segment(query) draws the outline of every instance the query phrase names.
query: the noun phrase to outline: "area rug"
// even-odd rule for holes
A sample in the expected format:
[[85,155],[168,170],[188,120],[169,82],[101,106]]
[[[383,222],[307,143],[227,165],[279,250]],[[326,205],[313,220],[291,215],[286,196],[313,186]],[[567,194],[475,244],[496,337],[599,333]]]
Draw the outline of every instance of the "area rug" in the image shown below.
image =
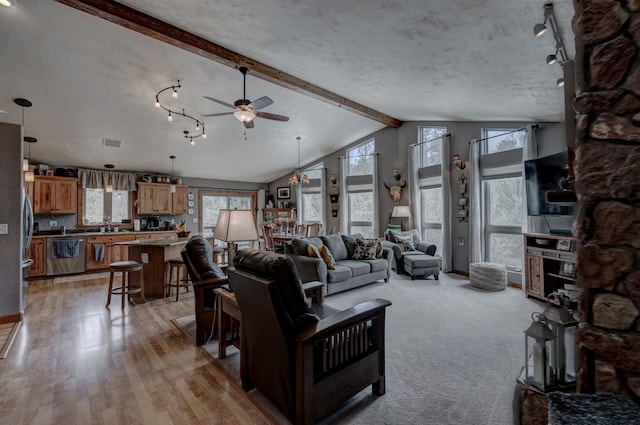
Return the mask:
[[[531,312],[543,310],[544,304],[526,298],[522,290],[509,287],[502,291],[488,292],[472,287],[466,277],[450,274],[441,274],[438,281],[432,279],[411,281],[408,277],[394,276],[389,283],[380,282],[327,297],[326,304],[337,309],[344,309],[358,303],[375,298],[386,298],[394,304],[387,309],[386,324],[386,395],[379,397],[373,396],[369,387],[347,402],[333,414],[323,419],[319,424],[372,424],[509,425],[513,424],[512,403],[516,380],[524,363],[524,330],[531,324]],[[239,354],[235,348],[227,349],[227,359],[217,360],[217,341],[205,345],[206,352],[239,383],[238,368]],[[282,423],[288,423],[261,395],[252,391],[249,395]],[[188,333],[194,317],[177,319],[173,322]]]
[[6,358],[8,354],[22,322],[16,322],[0,324],[0,359]]

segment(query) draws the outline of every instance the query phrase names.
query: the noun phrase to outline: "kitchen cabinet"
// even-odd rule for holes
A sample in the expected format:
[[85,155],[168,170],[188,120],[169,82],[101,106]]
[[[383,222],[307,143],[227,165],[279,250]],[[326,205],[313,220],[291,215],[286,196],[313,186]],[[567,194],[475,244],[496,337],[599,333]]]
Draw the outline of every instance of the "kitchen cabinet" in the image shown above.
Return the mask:
[[41,237],[34,237],[31,242],[28,253],[28,257],[34,261],[34,262],[30,267],[28,271],[28,277],[42,276],[46,274],[46,244],[45,238]]
[[77,178],[45,176],[36,176],[33,189],[33,206],[34,214],[77,214]]
[[279,218],[296,219],[296,208],[264,208],[263,211],[263,221],[272,223]]
[[[86,262],[86,270],[96,270],[108,268],[109,264],[113,262],[124,261],[128,260],[128,250],[124,247],[120,245],[114,245],[114,243],[119,242],[132,241],[136,239],[136,235],[122,235],[111,234],[107,235],[99,235],[87,237]],[[103,256],[97,255],[99,245],[104,247],[102,248]]]
[[576,285],[575,271],[576,267],[576,250],[577,240],[567,236],[532,233],[524,234],[525,280],[525,293],[527,297],[534,297],[546,301],[551,293],[558,292],[568,296],[572,300],[576,299],[579,291]]
[[186,214],[187,210],[187,186],[176,186],[176,193],[171,193],[169,184],[155,183],[150,183],[138,182],[138,214],[166,214],[171,215]]

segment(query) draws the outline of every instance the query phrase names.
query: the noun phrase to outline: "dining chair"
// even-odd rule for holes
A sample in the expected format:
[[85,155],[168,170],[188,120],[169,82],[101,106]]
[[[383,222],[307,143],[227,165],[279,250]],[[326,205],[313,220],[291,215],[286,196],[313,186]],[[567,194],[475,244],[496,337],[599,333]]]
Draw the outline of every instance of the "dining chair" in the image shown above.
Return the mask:
[[270,224],[268,223],[262,225],[262,232],[264,239],[264,250],[266,251],[270,251],[274,252],[275,250],[275,246],[273,238],[272,229]]
[[320,234],[321,229],[323,224],[319,223],[314,223],[312,224],[308,224],[307,226],[306,233],[306,237],[318,237]]
[[306,235],[307,229],[307,225],[305,224],[298,224],[296,227],[295,234],[298,235],[303,236],[301,235]]

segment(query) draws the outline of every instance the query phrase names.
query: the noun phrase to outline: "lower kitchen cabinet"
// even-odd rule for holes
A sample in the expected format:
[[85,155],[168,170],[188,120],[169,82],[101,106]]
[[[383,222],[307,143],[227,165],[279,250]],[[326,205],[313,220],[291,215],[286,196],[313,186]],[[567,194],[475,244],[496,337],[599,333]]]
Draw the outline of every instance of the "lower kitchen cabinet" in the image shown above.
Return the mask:
[[86,270],[96,270],[108,268],[109,264],[113,262],[124,261],[128,260],[128,246],[113,245],[118,242],[132,241],[136,239],[136,235],[101,235],[87,237],[86,264]]
[[29,248],[28,257],[34,261],[33,265],[29,268],[28,273],[29,277],[42,276],[46,274],[46,243],[45,238],[41,237],[34,237],[31,242]]

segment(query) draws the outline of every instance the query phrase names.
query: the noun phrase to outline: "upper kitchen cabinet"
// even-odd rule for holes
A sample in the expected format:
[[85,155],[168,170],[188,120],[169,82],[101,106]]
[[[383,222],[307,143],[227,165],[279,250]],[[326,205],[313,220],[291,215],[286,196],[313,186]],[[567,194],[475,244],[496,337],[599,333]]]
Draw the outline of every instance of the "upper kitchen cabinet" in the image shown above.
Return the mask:
[[152,214],[150,215],[165,214],[171,215],[184,214],[187,212],[187,203],[186,186],[176,186],[176,192],[171,193],[169,184],[155,183],[138,182],[138,214]]
[[35,176],[33,191],[33,204],[34,214],[76,214],[77,210],[77,186],[78,178],[45,176]]

